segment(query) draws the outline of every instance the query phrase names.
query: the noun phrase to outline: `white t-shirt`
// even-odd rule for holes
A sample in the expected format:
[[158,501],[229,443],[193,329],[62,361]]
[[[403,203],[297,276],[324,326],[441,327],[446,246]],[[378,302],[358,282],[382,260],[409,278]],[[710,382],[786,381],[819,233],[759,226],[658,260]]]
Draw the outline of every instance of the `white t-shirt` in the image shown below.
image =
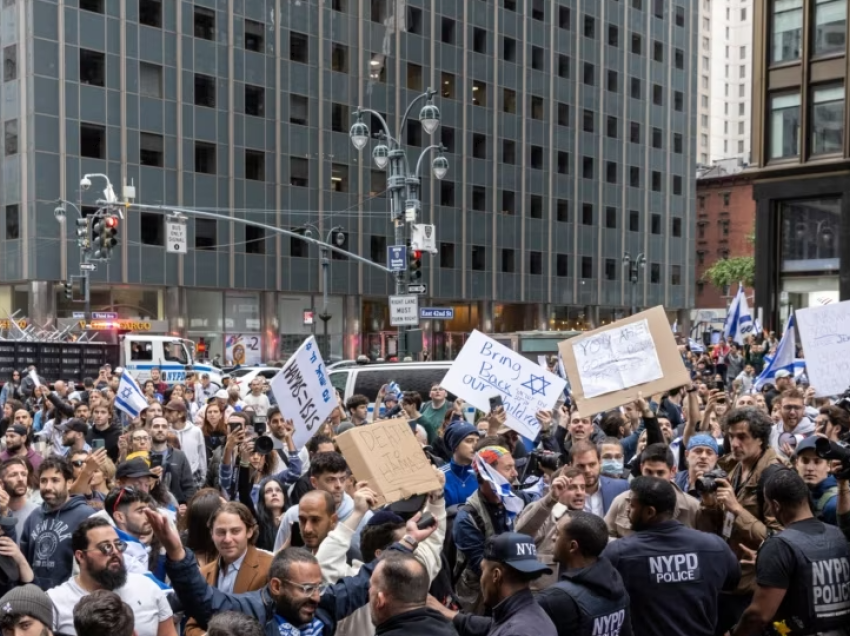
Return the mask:
[[601,488],[600,486],[595,494],[586,496],[584,510],[600,517],[604,518],[604,506]]
[[[165,594],[158,586],[145,575],[128,572],[126,584],[114,592],[134,610],[136,636],[157,636],[159,623],[171,618],[173,613]],[[74,607],[87,592],[77,584],[75,576],[61,585],[46,591],[55,605],[55,617],[54,632],[72,636],[76,636],[73,618]]]

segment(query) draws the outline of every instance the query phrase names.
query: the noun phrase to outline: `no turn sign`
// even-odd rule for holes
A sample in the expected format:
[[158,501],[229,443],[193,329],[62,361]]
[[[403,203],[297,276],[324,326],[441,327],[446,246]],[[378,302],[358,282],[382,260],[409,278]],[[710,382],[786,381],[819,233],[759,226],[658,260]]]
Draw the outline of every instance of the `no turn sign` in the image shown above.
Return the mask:
[[167,252],[172,253],[187,254],[187,227],[185,223],[173,221],[166,221],[166,242]]

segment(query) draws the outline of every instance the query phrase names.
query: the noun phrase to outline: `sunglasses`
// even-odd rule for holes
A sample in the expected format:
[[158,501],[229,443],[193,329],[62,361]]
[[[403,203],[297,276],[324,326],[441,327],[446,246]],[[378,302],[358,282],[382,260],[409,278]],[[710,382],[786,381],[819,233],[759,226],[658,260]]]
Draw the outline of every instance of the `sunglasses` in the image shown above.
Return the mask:
[[110,556],[116,553],[124,553],[128,547],[127,543],[119,539],[112,543],[106,542],[96,545],[95,548],[84,550],[84,552],[100,551],[104,556]]

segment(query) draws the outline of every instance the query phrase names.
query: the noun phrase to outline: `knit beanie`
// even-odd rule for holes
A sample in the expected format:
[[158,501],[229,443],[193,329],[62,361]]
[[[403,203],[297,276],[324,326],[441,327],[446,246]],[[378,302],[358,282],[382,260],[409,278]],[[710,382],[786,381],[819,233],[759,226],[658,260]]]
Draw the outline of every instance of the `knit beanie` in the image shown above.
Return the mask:
[[0,599],[0,621],[7,616],[29,616],[39,621],[48,629],[52,630],[54,621],[54,607],[51,599],[47,594],[34,584],[27,584],[12,589]]
[[444,432],[443,437],[448,448],[453,453],[460,444],[467,436],[478,435],[478,431],[476,427],[464,420],[452,423]]

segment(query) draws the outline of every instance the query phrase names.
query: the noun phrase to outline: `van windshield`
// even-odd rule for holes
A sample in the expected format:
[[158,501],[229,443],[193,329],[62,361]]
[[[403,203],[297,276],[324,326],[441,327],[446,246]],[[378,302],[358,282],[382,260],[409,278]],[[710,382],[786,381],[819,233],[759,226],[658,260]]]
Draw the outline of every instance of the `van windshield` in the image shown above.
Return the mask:
[[189,352],[181,341],[173,341],[164,344],[164,356],[166,361],[173,362],[186,365],[190,363],[191,358]]

